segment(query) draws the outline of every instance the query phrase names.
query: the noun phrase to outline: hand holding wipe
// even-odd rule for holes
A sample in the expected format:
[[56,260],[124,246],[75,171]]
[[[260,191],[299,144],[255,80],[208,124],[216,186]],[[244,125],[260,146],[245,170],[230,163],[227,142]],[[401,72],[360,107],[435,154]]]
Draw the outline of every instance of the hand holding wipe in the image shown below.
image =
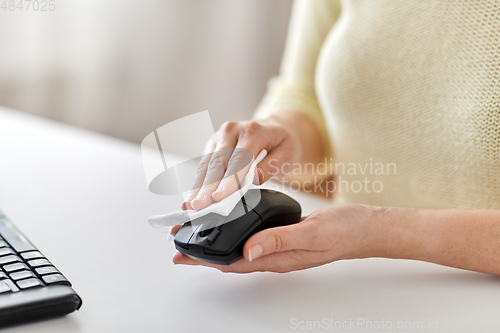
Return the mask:
[[243,196],[252,188],[254,187],[253,182],[255,175],[257,165],[262,161],[267,154],[267,150],[262,150],[253,162],[252,162],[248,172],[240,184],[240,189],[219,202],[216,202],[205,208],[199,211],[191,210],[176,211],[168,214],[151,216],[148,220],[151,227],[158,228],[177,225],[192,221],[201,217],[212,213],[227,217],[234,209]]

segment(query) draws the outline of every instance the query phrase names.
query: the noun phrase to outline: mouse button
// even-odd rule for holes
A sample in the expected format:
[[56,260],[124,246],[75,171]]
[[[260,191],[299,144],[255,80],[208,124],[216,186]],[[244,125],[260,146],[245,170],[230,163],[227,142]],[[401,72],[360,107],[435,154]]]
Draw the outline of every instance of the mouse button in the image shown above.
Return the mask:
[[186,222],[179,230],[176,235],[174,239],[174,243],[178,246],[187,249],[189,248],[188,245],[191,238],[195,229],[192,225],[191,222]]
[[234,207],[223,223],[219,223],[222,224],[226,224],[226,223],[237,219],[241,217],[246,214],[248,210],[243,203],[241,199]]
[[206,240],[209,245],[213,244],[220,234],[221,233],[220,229],[215,229],[209,234]]
[[233,221],[226,223],[219,228],[220,233],[216,236],[213,237],[217,238],[213,242],[213,244],[208,244],[204,247],[204,251],[206,254],[225,255],[235,250],[237,246],[242,245],[250,235],[262,225],[262,221],[258,215],[253,211],[249,211],[248,213]]
[[253,210],[261,217],[263,221],[266,221],[280,215],[297,214],[301,214],[301,207],[297,201],[285,194],[280,192],[265,190],[261,190],[261,199],[259,203]]
[[262,229],[274,228],[275,227],[284,226],[294,224],[299,222],[301,215],[299,214],[285,214],[287,215],[282,215],[276,216],[268,220],[263,224]]
[[246,192],[242,199],[245,203],[247,210],[249,210],[253,209],[257,206],[261,199],[261,190],[259,189],[251,189]]

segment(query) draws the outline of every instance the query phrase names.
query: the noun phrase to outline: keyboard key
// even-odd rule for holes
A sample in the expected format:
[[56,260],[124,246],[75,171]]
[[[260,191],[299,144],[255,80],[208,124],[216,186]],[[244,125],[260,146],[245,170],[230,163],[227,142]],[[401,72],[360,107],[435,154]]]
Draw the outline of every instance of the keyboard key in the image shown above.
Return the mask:
[[2,281],[0,281],[0,293],[10,292],[11,290],[10,286],[6,283],[5,283]]
[[11,280],[7,279],[0,281],[0,289],[2,293],[10,291],[15,292],[19,291],[19,289]]
[[13,263],[15,264],[11,264],[3,266],[3,269],[7,272],[12,272],[21,270],[25,269],[29,269],[28,266],[23,263]]
[[33,251],[29,252],[21,253],[22,258],[26,260],[34,259],[45,258],[39,251]]
[[11,263],[16,262],[22,262],[22,259],[17,256],[13,255],[10,255],[6,256],[0,257],[0,264],[2,265]]
[[71,283],[61,274],[53,274],[49,275],[46,275],[42,277],[42,278],[46,284],[52,285],[57,284],[71,286]]
[[39,274],[40,275],[44,275],[54,273],[61,273],[53,266],[45,266],[47,267],[42,267],[34,269],[37,271],[35,272]]
[[32,271],[24,270],[26,271],[21,271],[13,273],[10,274],[11,279],[15,280],[19,280],[33,277],[37,277],[36,276]]
[[1,240],[0,241],[0,248],[6,247],[10,247],[9,246],[5,241]]
[[17,285],[22,289],[26,289],[41,286],[43,286],[43,283],[39,280],[35,278],[29,278],[31,279],[20,280],[22,281],[17,281]]
[[0,271],[0,279],[4,279],[9,277],[5,274],[5,273]]
[[46,259],[34,259],[36,260],[32,260],[28,261],[28,264],[33,268],[42,266],[53,265]]
[[0,217],[0,233],[5,240],[18,252],[21,252],[37,250],[10,222],[6,219]]
[[0,248],[0,256],[11,255],[11,254],[15,254],[15,253],[11,248],[7,248],[7,247],[5,248]]

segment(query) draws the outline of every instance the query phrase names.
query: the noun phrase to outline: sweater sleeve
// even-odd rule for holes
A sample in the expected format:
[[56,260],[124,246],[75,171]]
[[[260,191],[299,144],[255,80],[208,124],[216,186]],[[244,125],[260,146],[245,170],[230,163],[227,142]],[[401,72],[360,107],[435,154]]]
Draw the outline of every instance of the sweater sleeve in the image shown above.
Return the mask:
[[317,126],[322,138],[329,148],[328,135],[324,119],[315,92],[315,71],[317,61],[323,42],[339,16],[340,12],[340,0],[296,0],[293,6],[285,50],[280,69],[280,74],[269,81],[266,94],[255,112],[254,119],[266,118],[275,112],[283,110],[294,110],[302,112],[308,116]]

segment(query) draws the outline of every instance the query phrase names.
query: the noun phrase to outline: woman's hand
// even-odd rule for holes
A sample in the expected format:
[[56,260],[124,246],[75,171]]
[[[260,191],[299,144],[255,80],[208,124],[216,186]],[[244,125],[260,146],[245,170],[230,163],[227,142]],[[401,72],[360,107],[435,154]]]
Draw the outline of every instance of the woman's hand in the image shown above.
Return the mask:
[[[187,196],[182,206],[183,210],[193,209],[198,210],[205,208],[216,201],[220,201],[235,192],[239,188],[236,180],[231,175],[237,174],[239,179],[243,179],[246,174],[251,161],[247,156],[252,153],[255,158],[261,150],[266,149],[268,154],[258,165],[254,183],[261,184],[266,181],[272,176],[279,176],[289,171],[283,170],[282,165],[288,165],[305,160],[310,162],[312,154],[317,154],[322,148],[322,144],[311,140],[320,140],[319,136],[312,121],[301,113],[289,111],[284,114],[276,114],[272,117],[259,121],[225,122],[206,145],[203,157],[196,176],[193,188]],[[318,161],[322,156],[315,157]],[[233,150],[223,148],[238,148]],[[280,172],[275,172],[277,167]]]
[[[458,209],[434,210],[387,207],[383,208],[356,204],[338,204],[317,211],[294,225],[263,230],[250,237],[243,247],[245,259],[228,266],[208,264],[193,260],[177,252],[173,259],[175,264],[202,265],[216,268],[224,272],[244,273],[258,271],[288,272],[317,266],[337,260],[373,257],[420,260],[453,267],[492,274],[500,275],[500,240],[500,210]],[[180,227],[174,227],[173,232],[177,232]]]
[[[384,234],[380,217],[383,212],[382,208],[358,204],[337,204],[317,211],[304,218],[298,223],[293,225],[266,229],[255,234],[245,243],[243,251],[245,259],[228,266],[211,264],[194,260],[179,252],[173,257],[174,264],[201,265],[216,268],[224,272],[230,272],[245,273],[257,271],[287,272],[304,269],[321,265],[334,261],[343,259],[364,258],[372,256],[382,256],[384,251],[382,238]],[[177,226],[172,231],[174,235],[181,227]]]

